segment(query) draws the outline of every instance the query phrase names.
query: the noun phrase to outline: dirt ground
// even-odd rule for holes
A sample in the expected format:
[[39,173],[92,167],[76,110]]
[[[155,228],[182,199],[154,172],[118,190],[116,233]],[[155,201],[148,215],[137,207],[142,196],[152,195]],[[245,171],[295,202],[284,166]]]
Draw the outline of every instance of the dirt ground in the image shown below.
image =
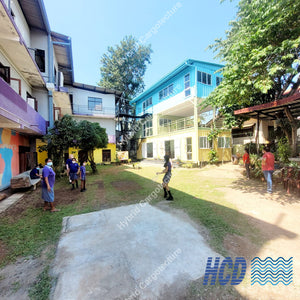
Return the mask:
[[[254,241],[251,235],[247,236],[229,235],[224,238],[224,247],[232,257],[242,256],[247,259],[247,271],[245,279],[240,285],[236,287],[239,297],[227,295],[226,299],[300,299],[300,225],[300,198],[293,195],[287,195],[279,185],[274,185],[274,193],[270,195],[266,193],[266,184],[258,180],[246,180],[242,174],[243,168],[230,164],[225,164],[218,167],[207,167],[201,171],[201,176],[209,178],[236,178],[231,185],[221,189],[227,201],[235,205],[239,212],[244,215],[255,232],[259,231],[262,238],[258,241]],[[43,258],[35,259],[20,259],[15,263],[7,266],[0,271],[0,299],[27,299],[26,290],[35,280],[37,276],[42,270]],[[268,285],[262,286],[255,284],[251,287],[250,260],[256,256],[263,259],[269,256],[275,259],[279,257],[289,258],[293,256],[293,283],[288,286],[279,285],[275,286]],[[14,219],[19,217],[26,208],[30,207],[35,208],[44,206],[40,196],[40,189],[33,193],[29,192],[17,203],[1,214],[0,218],[5,216]],[[78,200],[80,193],[72,193],[67,189],[56,190],[57,206]],[[103,181],[97,183],[97,195],[101,195],[102,202],[97,204],[101,210],[107,206]],[[136,187],[131,182],[121,181],[111,183],[115,188],[121,191],[125,191]],[[188,298],[184,296],[177,299],[222,299],[219,288],[209,296],[204,298],[200,295]],[[0,242],[0,261],[6,254],[6,249]],[[7,286],[13,286],[14,281],[20,285],[15,287],[16,292],[7,289]]]
[[[253,244],[251,236],[243,236],[231,235],[226,237],[224,241],[224,247],[233,256],[244,256],[247,260],[247,273],[244,281],[236,288],[240,295],[248,299],[300,299],[300,254],[299,250],[300,246],[300,198],[294,195],[287,195],[283,189],[281,184],[274,184],[273,189],[273,194],[266,193],[266,183],[262,181],[253,179],[248,180],[242,175],[243,171],[242,167],[230,164],[226,164],[216,168],[206,168],[208,169],[200,174],[205,177],[209,177],[213,176],[222,178],[222,176],[230,178],[236,178],[233,184],[221,190],[225,195],[227,201],[235,205],[240,213],[245,215],[254,230],[259,230],[262,239]],[[250,261],[255,257],[263,259],[270,257],[276,260],[279,256],[288,259],[293,256],[293,283],[287,287],[282,284],[275,286],[269,284],[262,286],[257,284],[251,285]]]

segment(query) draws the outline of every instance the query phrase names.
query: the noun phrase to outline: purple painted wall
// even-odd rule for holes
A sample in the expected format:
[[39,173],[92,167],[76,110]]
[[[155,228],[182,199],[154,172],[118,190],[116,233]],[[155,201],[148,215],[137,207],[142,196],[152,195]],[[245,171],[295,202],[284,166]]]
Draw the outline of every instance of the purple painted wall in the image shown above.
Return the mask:
[[32,130],[38,134],[42,135],[46,134],[46,121],[42,116],[26,103],[24,99],[17,94],[1,77],[0,80],[0,115],[1,115],[10,120],[20,124],[21,128],[28,127]]

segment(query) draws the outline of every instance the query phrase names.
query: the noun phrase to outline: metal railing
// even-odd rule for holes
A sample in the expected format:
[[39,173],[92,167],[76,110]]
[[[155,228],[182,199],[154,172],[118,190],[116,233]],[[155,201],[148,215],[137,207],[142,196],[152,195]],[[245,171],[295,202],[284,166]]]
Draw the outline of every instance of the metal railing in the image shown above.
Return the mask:
[[170,123],[158,126],[158,133],[161,134],[179,131],[183,130],[190,129],[194,128],[194,117],[192,116],[193,117],[188,117],[175,120],[170,122]]
[[86,105],[74,105],[73,103],[72,108],[72,110],[73,114],[78,115],[93,115],[93,116],[97,115],[101,116],[102,115],[110,115],[115,116],[115,110],[114,108],[99,106],[95,106],[95,108],[91,109]]

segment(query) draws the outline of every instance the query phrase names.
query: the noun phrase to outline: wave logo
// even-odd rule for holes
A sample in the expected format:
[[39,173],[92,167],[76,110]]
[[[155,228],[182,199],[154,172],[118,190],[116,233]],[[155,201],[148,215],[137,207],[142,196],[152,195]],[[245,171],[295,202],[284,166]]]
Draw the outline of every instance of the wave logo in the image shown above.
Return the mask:
[[291,284],[293,280],[293,256],[286,260],[282,257],[280,257],[274,260],[270,257],[265,258],[267,259],[262,260],[258,257],[256,257],[251,260],[251,285],[257,283],[261,285],[265,285],[270,282],[273,285],[277,285],[282,282],[286,286]]

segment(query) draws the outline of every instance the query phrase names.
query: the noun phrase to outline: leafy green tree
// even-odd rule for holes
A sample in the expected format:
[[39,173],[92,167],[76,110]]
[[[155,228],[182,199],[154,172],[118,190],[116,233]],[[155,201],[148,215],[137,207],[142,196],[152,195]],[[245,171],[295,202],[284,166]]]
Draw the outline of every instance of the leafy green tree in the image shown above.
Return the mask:
[[[205,104],[220,108],[220,110],[228,120],[227,125],[233,125],[236,121],[231,117],[234,110],[268,102],[293,94],[298,89],[300,82],[300,76],[296,76],[300,71],[300,2],[293,0],[239,0],[237,19],[230,23],[231,27],[226,33],[226,38],[216,40],[216,44],[209,46],[217,52],[217,57],[227,64],[223,69],[223,81],[208,97]],[[293,135],[293,141],[289,141],[295,145],[295,132],[298,126],[294,121],[292,125]]]
[[43,136],[43,140],[48,144],[39,147],[39,151],[47,151],[49,156],[52,157],[55,170],[58,171],[58,174],[63,170],[64,166],[64,152],[68,150],[70,146],[71,147],[77,146],[79,138],[78,132],[77,123],[70,115],[64,115],[61,120],[55,121],[53,127],[49,131],[47,135]]
[[96,164],[94,160],[94,150],[98,148],[106,148],[108,142],[108,138],[106,133],[106,129],[102,128],[98,123],[94,123],[84,120],[79,122],[78,127],[78,132],[80,136],[80,139],[78,145],[81,150],[86,151],[88,156],[88,160],[91,166],[93,174],[94,173],[96,173]]
[[140,45],[136,39],[132,36],[126,36],[120,43],[114,47],[108,47],[108,51],[102,56],[101,61],[102,65],[100,69],[102,78],[98,84],[103,87],[116,89],[117,90],[123,92],[124,98],[129,100],[133,98],[144,89],[144,76],[147,66],[150,62],[150,57],[152,52],[150,44],[149,46]]

